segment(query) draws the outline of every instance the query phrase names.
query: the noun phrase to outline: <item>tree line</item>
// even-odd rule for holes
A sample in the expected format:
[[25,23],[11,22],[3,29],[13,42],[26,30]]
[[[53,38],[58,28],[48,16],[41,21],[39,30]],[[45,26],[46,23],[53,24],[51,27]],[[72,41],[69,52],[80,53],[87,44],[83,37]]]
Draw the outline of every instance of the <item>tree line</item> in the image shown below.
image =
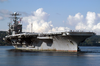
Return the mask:
[[100,35],[96,35],[94,36],[93,36],[89,38],[88,38],[83,42],[78,45],[81,46],[100,46]]
[[7,36],[7,31],[0,31],[0,46],[11,46],[13,44],[10,44],[4,41],[3,38],[5,38],[6,34]]

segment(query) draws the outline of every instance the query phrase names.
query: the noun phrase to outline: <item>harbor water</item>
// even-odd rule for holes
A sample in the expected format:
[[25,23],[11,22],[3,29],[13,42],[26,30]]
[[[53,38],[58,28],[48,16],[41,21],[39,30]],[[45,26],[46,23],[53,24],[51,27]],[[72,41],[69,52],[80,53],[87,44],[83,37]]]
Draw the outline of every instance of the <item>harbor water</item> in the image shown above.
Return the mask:
[[75,53],[57,52],[25,52],[12,50],[10,49],[14,49],[13,46],[0,46],[0,66],[99,66],[100,64],[100,47],[92,47],[88,46],[82,47],[83,46],[78,47],[81,49],[81,52]]

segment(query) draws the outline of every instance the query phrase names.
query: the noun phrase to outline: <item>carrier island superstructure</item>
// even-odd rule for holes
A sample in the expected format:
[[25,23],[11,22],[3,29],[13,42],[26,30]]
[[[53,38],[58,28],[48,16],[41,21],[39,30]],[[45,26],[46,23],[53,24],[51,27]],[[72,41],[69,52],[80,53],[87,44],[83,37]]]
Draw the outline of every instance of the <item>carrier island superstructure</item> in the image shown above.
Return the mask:
[[56,32],[43,33],[27,32],[22,32],[22,24],[19,24],[19,22],[20,18],[16,16],[19,16],[20,14],[16,12],[15,11],[12,15],[11,13],[12,17],[14,23],[13,24],[9,24],[9,26],[8,35],[6,36],[5,37],[6,42],[12,43],[12,44],[15,48],[16,49],[22,50],[37,51],[49,51],[64,52],[78,52],[79,48],[78,50],[78,44],[82,42],[89,37],[93,36],[94,35],[96,34],[93,32],[87,32],[71,31],[72,30],[68,31]]

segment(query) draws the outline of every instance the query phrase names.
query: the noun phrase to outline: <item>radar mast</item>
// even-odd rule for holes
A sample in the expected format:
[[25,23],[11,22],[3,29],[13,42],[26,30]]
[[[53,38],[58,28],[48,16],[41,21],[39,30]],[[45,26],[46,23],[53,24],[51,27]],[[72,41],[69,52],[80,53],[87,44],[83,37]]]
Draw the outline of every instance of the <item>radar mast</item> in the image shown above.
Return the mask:
[[13,25],[9,24],[9,30],[8,31],[9,35],[14,34],[18,34],[22,32],[22,24],[20,24],[21,20],[21,18],[16,16],[22,15],[16,12],[13,13],[9,15],[13,16],[10,18],[14,20],[12,21],[15,23],[11,24]]

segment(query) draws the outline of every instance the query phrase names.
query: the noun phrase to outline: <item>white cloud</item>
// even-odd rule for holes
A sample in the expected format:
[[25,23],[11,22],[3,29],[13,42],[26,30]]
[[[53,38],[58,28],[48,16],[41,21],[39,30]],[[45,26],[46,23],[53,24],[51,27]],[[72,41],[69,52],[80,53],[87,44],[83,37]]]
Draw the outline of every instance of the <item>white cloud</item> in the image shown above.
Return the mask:
[[0,16],[0,20],[2,20],[4,18]]
[[96,16],[95,12],[87,12],[87,16],[86,16],[88,28],[92,28],[96,18]]
[[100,34],[100,30],[99,32],[100,28],[100,14],[96,14],[95,12],[87,12],[86,18],[82,17],[84,16],[82,15],[79,13],[78,13],[74,16],[69,15],[68,19],[68,23],[75,26],[75,30],[89,31],[93,31],[97,33],[98,34]]
[[[69,28],[65,27],[67,28],[62,27],[58,27],[54,28],[54,26],[53,26],[51,21],[48,21],[49,16],[50,15],[43,11],[43,8],[42,8],[37,9],[35,12],[32,13],[34,14],[26,17],[23,17],[23,22],[27,23],[28,24],[26,28],[24,28],[24,31],[31,32],[31,28],[32,26],[32,31],[35,32],[53,32],[54,30],[54,32],[59,30],[60,31],[61,31]],[[25,26],[25,25],[24,24],[24,26]]]
[[100,14],[96,14],[98,15],[99,18],[100,16]]
[[87,26],[85,25],[81,22],[77,24],[75,28],[77,30],[82,30],[83,32],[84,28],[85,30]]
[[79,13],[78,13],[74,16],[69,15],[68,19],[67,17],[68,23],[70,25],[75,25],[83,20],[83,15],[82,15]]
[[42,8],[37,9],[35,12],[32,13],[36,16],[37,21],[38,20],[42,20],[47,21],[49,16],[50,15],[43,11],[43,8]]
[[52,28],[52,32],[58,31],[62,31],[71,30],[67,27],[54,27],[56,28]]
[[10,14],[13,13],[7,10],[0,10],[0,16],[4,17],[2,18],[6,17],[10,17]]
[[4,9],[0,10],[0,21],[4,19],[6,19],[7,16],[7,18],[10,17],[10,14],[13,13],[7,10],[2,10]]

